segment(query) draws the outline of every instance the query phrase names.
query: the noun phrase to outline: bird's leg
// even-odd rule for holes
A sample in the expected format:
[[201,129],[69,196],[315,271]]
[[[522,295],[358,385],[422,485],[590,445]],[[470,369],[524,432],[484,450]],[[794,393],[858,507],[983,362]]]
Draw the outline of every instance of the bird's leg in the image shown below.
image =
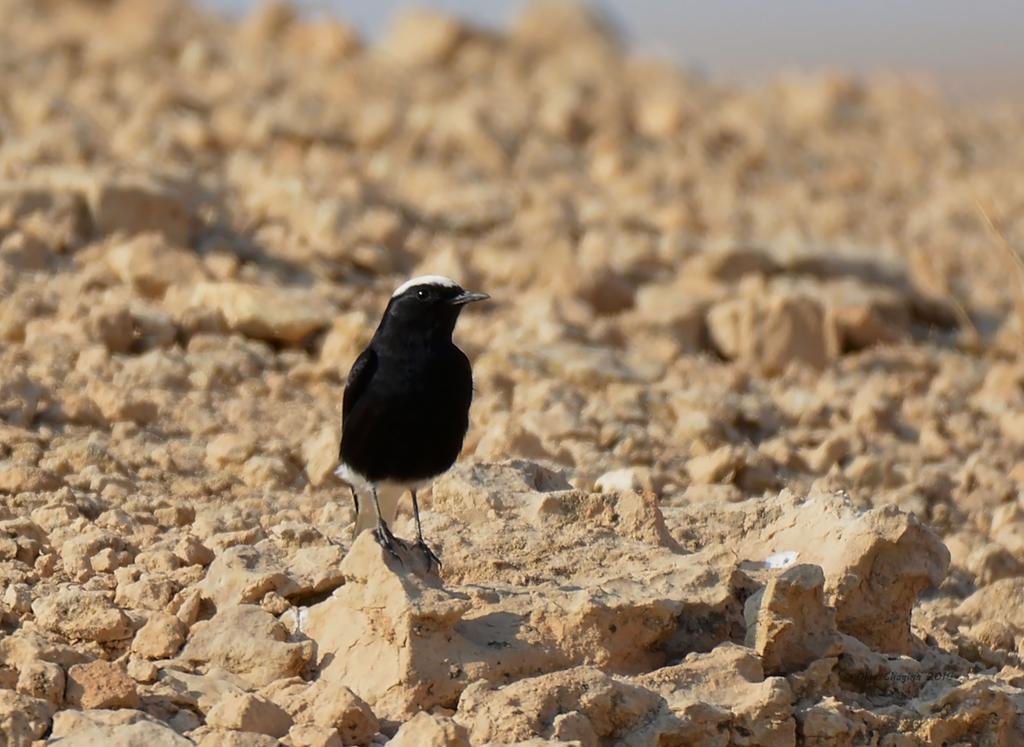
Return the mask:
[[417,548],[419,548],[425,557],[427,563],[428,571],[432,564],[436,564],[440,568],[441,562],[437,556],[425,542],[423,537],[416,490],[412,488],[411,492],[412,502],[417,533]]
[[[350,484],[345,485],[349,488],[351,496],[355,506],[355,512],[357,518],[358,514],[359,498],[355,488]],[[344,540],[335,540],[325,534],[326,538],[330,544],[340,546],[344,545]]]
[[383,518],[375,485],[370,487],[377,521],[377,527],[374,531],[377,542],[394,557],[401,562],[401,558],[396,551],[394,547],[396,540]]
[[[350,484],[348,485],[350,493],[354,506],[355,514],[355,518],[358,522],[359,508],[359,499],[358,494],[354,486]],[[339,544],[341,543],[336,543],[332,540],[329,540],[334,544]],[[353,533],[352,539],[355,540],[355,534]]]

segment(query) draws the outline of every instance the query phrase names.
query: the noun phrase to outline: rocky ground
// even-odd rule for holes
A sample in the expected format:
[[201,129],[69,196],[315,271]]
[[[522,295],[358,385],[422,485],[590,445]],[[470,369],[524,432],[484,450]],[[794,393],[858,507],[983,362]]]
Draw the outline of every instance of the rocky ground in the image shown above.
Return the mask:
[[[1024,266],[1011,247],[1024,248],[1024,105],[955,106],[909,82],[808,76],[743,90],[689,77],[659,62],[630,57],[601,22],[566,6],[533,8],[499,34],[424,12],[406,14],[372,46],[339,21],[305,21],[276,5],[232,25],[172,0],[142,3],[0,1],[0,596],[0,745],[396,745],[1012,745],[1024,743],[1024,414]],[[395,284],[427,270],[452,276],[495,299],[465,314],[456,336],[474,361],[477,394],[463,459],[428,495],[425,529],[445,562],[439,577],[409,555],[398,564],[365,535],[352,543],[349,493],[333,479],[343,378]]]

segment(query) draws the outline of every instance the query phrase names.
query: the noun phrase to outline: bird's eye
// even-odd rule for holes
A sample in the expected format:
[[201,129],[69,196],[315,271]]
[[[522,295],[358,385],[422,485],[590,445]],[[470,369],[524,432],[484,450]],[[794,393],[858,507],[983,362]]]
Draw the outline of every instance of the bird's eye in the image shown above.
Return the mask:
[[417,291],[417,297],[421,300],[425,300],[427,299],[429,294],[428,293],[425,289],[421,289]]

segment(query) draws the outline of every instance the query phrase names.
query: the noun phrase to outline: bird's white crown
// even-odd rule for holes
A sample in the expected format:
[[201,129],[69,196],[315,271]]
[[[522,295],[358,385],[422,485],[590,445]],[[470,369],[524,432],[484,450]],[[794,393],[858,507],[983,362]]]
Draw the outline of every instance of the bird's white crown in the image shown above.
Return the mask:
[[460,287],[458,283],[448,277],[437,275],[422,275],[408,280],[399,286],[392,295],[392,298],[399,296],[409,289],[419,285],[433,285],[450,288],[455,288]]

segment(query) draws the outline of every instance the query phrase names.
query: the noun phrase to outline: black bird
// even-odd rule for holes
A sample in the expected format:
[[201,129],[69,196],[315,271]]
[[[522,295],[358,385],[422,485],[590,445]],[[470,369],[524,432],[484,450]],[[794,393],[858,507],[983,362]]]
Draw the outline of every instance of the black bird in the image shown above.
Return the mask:
[[473,387],[469,358],[451,341],[454,329],[463,305],[489,298],[488,294],[468,292],[451,279],[433,274],[411,279],[396,289],[367,348],[358,356],[348,376],[343,397],[340,463],[335,473],[350,486],[357,509],[356,535],[370,526],[366,510],[360,511],[359,491],[370,494],[376,521],[375,535],[378,542],[395,556],[394,538],[382,512],[377,488],[399,488],[394,502],[404,489],[410,489],[417,532],[417,543],[428,563],[441,563],[423,539],[416,492],[451,467],[460,452],[468,426]]

